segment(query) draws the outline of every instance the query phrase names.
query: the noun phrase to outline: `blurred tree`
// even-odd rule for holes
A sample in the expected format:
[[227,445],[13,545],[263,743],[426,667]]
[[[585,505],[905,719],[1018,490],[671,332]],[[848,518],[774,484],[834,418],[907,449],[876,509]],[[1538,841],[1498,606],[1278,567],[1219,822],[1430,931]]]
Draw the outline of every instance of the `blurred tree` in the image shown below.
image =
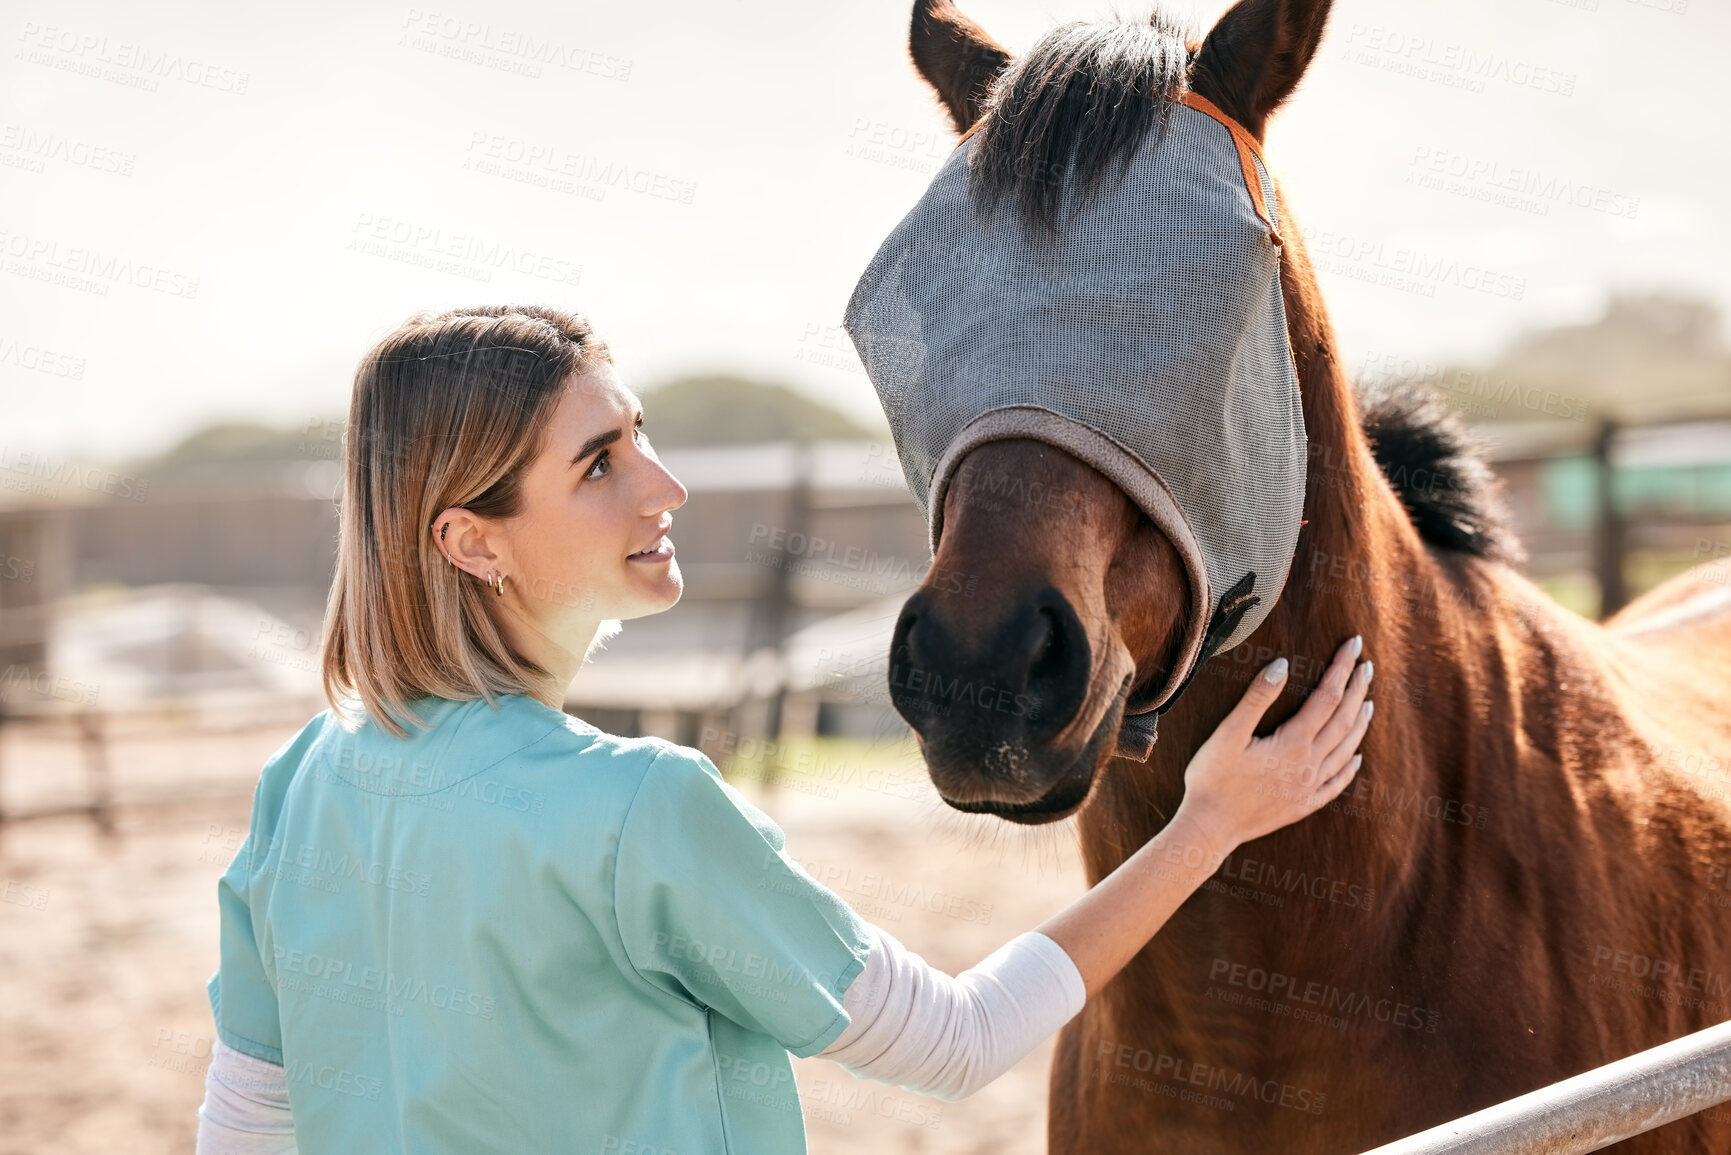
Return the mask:
[[1632,422],[1731,411],[1731,354],[1721,341],[1718,310],[1710,302],[1673,292],[1613,295],[1601,317],[1587,324],[1535,330],[1513,341],[1491,369],[1538,387],[1581,397],[1595,414]]
[[310,420],[302,427],[277,428],[260,424],[237,422],[214,423],[197,429],[165,451],[148,459],[149,466],[157,473],[173,473],[182,468],[227,464],[299,461],[340,457],[341,434],[344,424],[343,417]]
[[[888,439],[887,429],[871,427],[786,386],[723,375],[703,375],[677,379],[645,390],[642,397],[652,441],[659,448],[726,445],[818,439]],[[213,423],[193,431],[166,450],[130,461],[124,466],[136,475],[171,481],[277,471],[286,463],[317,461],[341,462],[344,417],[336,415],[326,418],[311,418],[301,425],[282,428],[243,422]]]
[[1489,363],[1429,365],[1406,379],[1426,381],[1440,389],[1448,403],[1469,421],[1514,421],[1562,418],[1590,422],[1612,419],[1629,424],[1731,414],[1731,353],[1721,339],[1719,312],[1712,303],[1681,292],[1614,293],[1599,317],[1587,323],[1536,328],[1516,337]]
[[724,375],[684,377],[642,391],[646,426],[652,442],[659,448],[722,445],[825,438],[868,439],[885,437],[888,431],[871,428],[838,411],[788,387]]

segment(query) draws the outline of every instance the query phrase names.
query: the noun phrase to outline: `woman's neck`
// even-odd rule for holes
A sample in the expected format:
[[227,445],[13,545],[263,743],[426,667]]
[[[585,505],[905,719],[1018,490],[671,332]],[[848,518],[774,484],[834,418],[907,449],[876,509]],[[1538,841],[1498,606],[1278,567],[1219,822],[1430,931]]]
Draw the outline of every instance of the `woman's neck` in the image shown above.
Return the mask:
[[597,619],[558,618],[538,621],[521,607],[508,606],[500,618],[500,628],[513,652],[532,662],[546,672],[544,677],[534,680],[525,691],[540,701],[556,709],[563,709],[567,689],[579,671],[600,634],[602,622]]

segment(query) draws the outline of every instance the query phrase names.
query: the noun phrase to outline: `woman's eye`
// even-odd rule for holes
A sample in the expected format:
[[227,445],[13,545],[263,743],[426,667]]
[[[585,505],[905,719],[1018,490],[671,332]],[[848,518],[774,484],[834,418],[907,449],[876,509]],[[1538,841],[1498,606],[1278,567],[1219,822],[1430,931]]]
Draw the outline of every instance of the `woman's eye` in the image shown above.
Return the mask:
[[607,451],[602,451],[585,475],[585,480],[596,480],[605,475],[610,467],[608,459],[609,455]]

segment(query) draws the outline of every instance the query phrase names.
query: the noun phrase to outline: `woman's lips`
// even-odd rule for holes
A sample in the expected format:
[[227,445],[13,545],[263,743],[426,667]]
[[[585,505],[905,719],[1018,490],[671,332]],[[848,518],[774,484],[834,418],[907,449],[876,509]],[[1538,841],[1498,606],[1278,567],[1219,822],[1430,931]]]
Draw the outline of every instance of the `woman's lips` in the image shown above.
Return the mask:
[[627,561],[647,563],[661,563],[671,560],[675,553],[674,547],[669,538],[663,536],[653,545],[642,551],[628,555]]

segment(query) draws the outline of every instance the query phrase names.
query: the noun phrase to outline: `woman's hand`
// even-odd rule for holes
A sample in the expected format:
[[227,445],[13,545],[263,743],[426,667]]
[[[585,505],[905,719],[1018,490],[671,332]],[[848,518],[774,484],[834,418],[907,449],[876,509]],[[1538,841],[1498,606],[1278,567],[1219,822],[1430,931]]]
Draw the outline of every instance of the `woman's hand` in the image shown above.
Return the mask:
[[1321,681],[1297,713],[1265,738],[1254,737],[1255,727],[1286,684],[1289,663],[1280,657],[1254,679],[1241,700],[1194,756],[1185,770],[1186,791],[1180,810],[1207,842],[1211,857],[1223,857],[1235,847],[1304,818],[1338,796],[1352,780],[1363,756],[1355,753],[1369,723],[1374,705],[1364,699],[1374,670],[1369,660],[1354,666],[1363,641],[1355,636],[1341,646]]
[[1185,770],[1185,798],[1164,828],[1071,906],[1038,928],[1071,956],[1090,998],[1110,981],[1237,846],[1307,816],[1338,795],[1352,779],[1360,760],[1354,754],[1369,721],[1369,704],[1363,701],[1372,670],[1368,661],[1353,672],[1362,641],[1357,636],[1341,647],[1321,682],[1295,716],[1266,738],[1254,738],[1254,728],[1285,685],[1288,664],[1281,658],[1256,677],[1239,704],[1196,753]]

